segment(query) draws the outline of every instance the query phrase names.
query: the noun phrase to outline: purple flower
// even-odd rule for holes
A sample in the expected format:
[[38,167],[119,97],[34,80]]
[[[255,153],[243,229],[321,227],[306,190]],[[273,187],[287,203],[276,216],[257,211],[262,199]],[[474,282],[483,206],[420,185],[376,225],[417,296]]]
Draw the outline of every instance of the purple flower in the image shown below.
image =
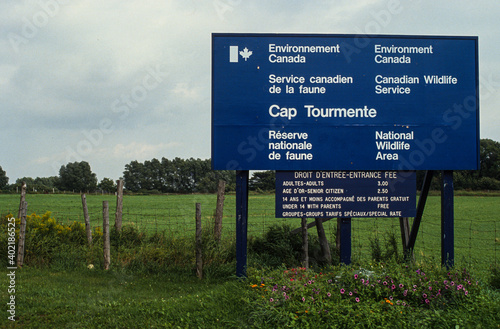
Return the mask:
[[341,294],[344,294],[345,293],[345,289],[341,288],[340,291]]
[[384,280],[383,285],[387,285],[388,284],[386,280],[385,282]]
[[360,300],[359,297],[356,297],[355,300],[358,304]]
[[352,296],[353,294],[353,292],[351,290],[349,293],[349,296]]
[[305,297],[302,297],[302,301],[305,302]]
[[428,304],[430,304],[430,301],[427,299],[425,299],[425,303]]
[[328,297],[331,297],[331,293],[329,291],[327,294]]
[[403,295],[406,296],[407,296],[408,290],[404,290]]
[[424,293],[422,296],[423,298],[427,298],[427,294]]
[[355,274],[354,277],[354,279],[357,279],[358,278],[358,274]]
[[468,291],[465,291],[465,295],[468,295]]
[[364,284],[365,282],[365,280],[363,279],[361,279],[361,283]]
[[271,297],[269,301],[272,302],[275,300],[272,298]]
[[405,286],[402,284],[403,283],[399,284],[399,288],[403,288]]
[[432,291],[432,287],[430,286],[428,287],[429,291]]
[[393,284],[391,287],[392,290],[395,290],[396,288],[397,287]]
[[461,290],[463,288],[463,284],[462,286],[461,284],[457,286],[457,290]]

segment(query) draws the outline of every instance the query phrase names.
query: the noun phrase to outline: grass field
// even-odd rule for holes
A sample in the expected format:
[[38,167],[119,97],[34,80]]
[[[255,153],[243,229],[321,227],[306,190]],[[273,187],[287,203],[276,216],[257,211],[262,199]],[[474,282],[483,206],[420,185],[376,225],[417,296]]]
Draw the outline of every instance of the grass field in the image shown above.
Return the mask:
[[[459,195],[455,197],[455,261],[458,266],[466,265],[486,269],[492,264],[500,264],[500,196],[483,196]],[[216,203],[216,195],[208,194],[194,194],[190,195],[152,195],[148,196],[124,195],[123,217],[124,225],[133,225],[144,232],[167,232],[180,235],[195,235],[195,203],[201,203],[202,215],[207,224],[213,215]],[[389,232],[400,238],[399,220],[394,219],[355,218],[352,222],[352,255],[354,261],[363,261],[370,257],[370,241],[376,237],[383,243]],[[57,220],[67,224],[76,221],[84,222],[80,195],[70,194],[27,194],[28,214],[35,212],[40,215],[50,210]],[[435,258],[439,263],[440,255],[440,196],[429,196],[416,243],[416,258]],[[249,196],[249,210],[248,235],[263,235],[269,225],[287,223],[293,228],[300,227],[300,219],[278,219],[274,217],[274,194],[257,194]],[[92,226],[102,226],[102,201],[109,200],[111,223],[114,222],[114,213],[116,206],[116,197],[112,195],[97,195],[89,194],[87,200]],[[235,195],[227,195],[225,202],[223,233],[234,236],[235,232]],[[0,194],[0,214],[4,215],[10,212],[17,214],[19,195]],[[323,224],[332,241],[337,221],[329,221]],[[315,234],[315,230],[310,230],[310,234]]]

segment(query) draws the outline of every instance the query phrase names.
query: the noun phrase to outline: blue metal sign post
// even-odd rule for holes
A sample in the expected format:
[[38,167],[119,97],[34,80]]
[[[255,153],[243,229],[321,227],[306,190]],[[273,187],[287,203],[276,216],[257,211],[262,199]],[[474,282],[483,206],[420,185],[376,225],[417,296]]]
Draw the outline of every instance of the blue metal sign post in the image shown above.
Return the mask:
[[453,171],[449,170],[442,171],[441,204],[441,253],[442,265],[448,268],[454,266],[454,221],[453,178]]
[[236,262],[237,260],[236,269],[236,275],[239,277],[246,277],[247,251],[247,238],[248,216],[248,191],[249,171],[237,171],[236,174]]

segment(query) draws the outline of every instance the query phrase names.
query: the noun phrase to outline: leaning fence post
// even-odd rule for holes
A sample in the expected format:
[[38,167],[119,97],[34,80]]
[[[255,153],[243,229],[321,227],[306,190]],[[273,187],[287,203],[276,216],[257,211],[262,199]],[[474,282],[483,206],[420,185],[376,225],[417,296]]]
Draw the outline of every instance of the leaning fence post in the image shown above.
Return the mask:
[[106,270],[110,269],[109,268],[110,262],[110,242],[109,221],[109,210],[108,201],[103,201],[103,239],[104,237],[103,244],[104,268]]
[[[18,245],[17,266],[22,268],[24,261],[25,239],[26,226],[27,206],[27,202],[23,200],[20,213],[20,225],[19,238]],[[25,184],[23,184],[23,187],[25,187]]]
[[84,193],[82,195],[81,193],[82,204],[84,216],[85,225],[86,229],[86,233],[88,242],[88,245],[91,246],[92,244],[92,240],[91,227],[89,218],[88,209],[86,201],[86,197]]
[[214,231],[214,236],[217,241],[219,241],[221,237],[222,224],[223,216],[224,201],[225,197],[224,195],[226,182],[223,180],[219,180],[217,198],[216,212],[215,216]]
[[332,259],[329,245],[325,232],[323,225],[323,219],[321,218],[315,218],[316,226],[320,245],[323,255],[327,263],[331,265],[332,261]]
[[115,218],[115,227],[117,231],[121,231],[122,223],[122,219],[123,199],[123,185],[124,181],[122,179],[118,179],[120,180],[117,180],[117,200]]
[[202,279],[203,274],[203,270],[202,247],[202,237],[201,214],[201,205],[200,203],[196,203],[196,238],[195,242],[196,246],[196,268],[197,278]]

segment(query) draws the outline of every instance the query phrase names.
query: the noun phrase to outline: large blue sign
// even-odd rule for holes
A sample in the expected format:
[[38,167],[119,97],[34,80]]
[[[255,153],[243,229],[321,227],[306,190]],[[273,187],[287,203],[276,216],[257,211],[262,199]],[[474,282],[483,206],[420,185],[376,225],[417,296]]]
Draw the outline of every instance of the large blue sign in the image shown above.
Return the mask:
[[212,165],[214,169],[245,170],[465,170],[477,169],[479,160],[478,59],[478,37],[393,36],[253,34],[212,34]]
[[289,218],[315,217],[320,218],[345,217],[414,217],[416,213],[416,171],[407,172],[397,171],[276,171],[276,217]]

